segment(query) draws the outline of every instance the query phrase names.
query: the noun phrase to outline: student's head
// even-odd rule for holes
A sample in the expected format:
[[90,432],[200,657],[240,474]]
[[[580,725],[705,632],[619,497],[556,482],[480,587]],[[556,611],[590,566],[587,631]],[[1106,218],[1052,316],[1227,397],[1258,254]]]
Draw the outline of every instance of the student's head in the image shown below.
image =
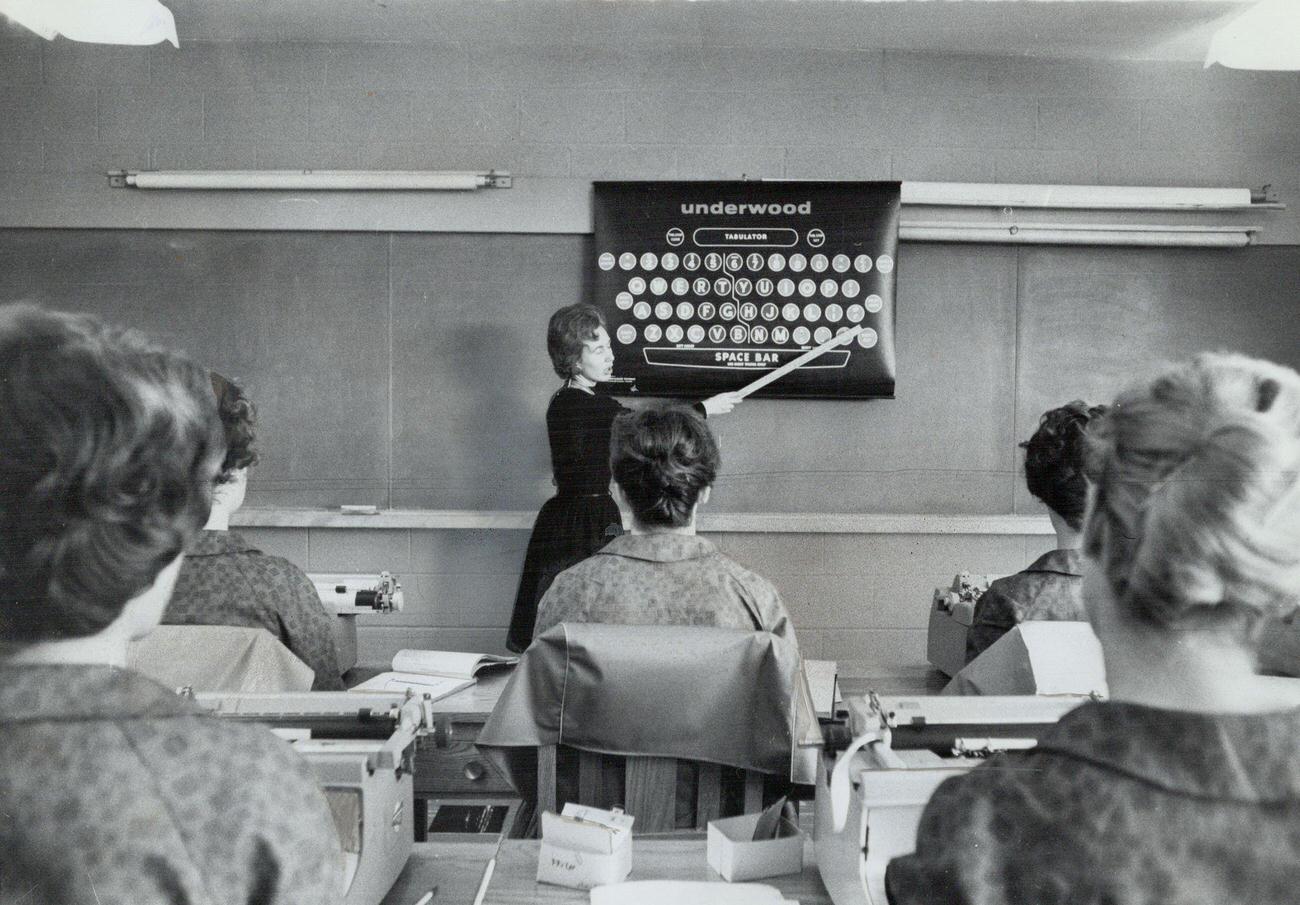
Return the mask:
[[548,350],[556,373],[564,380],[581,375],[594,383],[609,379],[613,358],[604,318],[600,311],[591,305],[576,304],[559,309],[551,316],[548,326]]
[[108,327],[93,317],[45,311],[30,305],[0,306],[0,606],[0,648],[11,650],[41,642],[90,637],[113,625],[137,597],[162,594],[164,606],[183,546],[208,516],[208,497],[224,451],[208,376],[186,358],[155,345],[136,333]]
[[611,442],[611,472],[638,525],[649,529],[685,527],[690,524],[696,505],[707,499],[708,491],[716,477],[720,463],[718,447],[705,421],[689,409],[665,404],[658,404],[621,414],[614,421]]
[[215,481],[216,485],[212,497],[213,519],[220,518],[222,524],[228,523],[229,517],[243,505],[247,484],[248,468],[258,462],[259,456],[255,443],[256,408],[240,386],[216,372],[210,372],[209,377],[225,441],[226,453]]
[[1088,606],[1096,622],[1096,608],[1103,605],[1130,622],[1156,629],[1214,631],[1230,641],[1246,642],[1261,616],[1291,612],[1300,602],[1300,375],[1288,368],[1232,354],[1205,354],[1129,387],[1090,432],[1092,446],[1089,467],[1094,493],[1084,530],[1084,550],[1089,560]]
[[1087,501],[1087,483],[1085,475],[1086,431],[1090,421],[1105,412],[1105,406],[1090,406],[1078,400],[1048,411],[1041,416],[1039,426],[1031,438],[1020,445],[1025,451],[1025,472],[1029,491],[1077,532],[1081,528]]

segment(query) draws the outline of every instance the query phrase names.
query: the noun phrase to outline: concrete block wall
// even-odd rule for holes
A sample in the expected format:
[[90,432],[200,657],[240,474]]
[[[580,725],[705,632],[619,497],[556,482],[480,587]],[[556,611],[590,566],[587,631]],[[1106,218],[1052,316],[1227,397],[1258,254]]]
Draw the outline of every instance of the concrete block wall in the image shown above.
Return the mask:
[[910,180],[1181,185],[1273,185],[1292,202],[1292,212],[1267,219],[1272,236],[1300,242],[1300,74],[1239,72],[1179,63],[1045,59],[828,48],[705,46],[697,35],[589,32],[522,43],[504,20],[469,42],[435,44],[373,43],[329,44],[185,41],[181,50],[46,43],[10,29],[0,33],[0,182],[35,172],[92,178],[111,168],[316,168],[443,169],[495,167],[523,177],[620,178],[892,178]]
[[[785,601],[805,656],[882,664],[912,665],[923,662],[929,601],[934,588],[948,583],[957,572],[1006,573],[1016,571],[1055,545],[1048,535],[792,534],[718,533],[708,535],[723,552],[774,582]],[[404,586],[406,605],[402,613],[359,617],[359,658],[362,663],[383,664],[404,646],[505,653],[505,635],[529,532],[516,530],[409,530],[273,528],[241,528],[242,535],[266,552],[286,557],[309,572],[396,573]]]

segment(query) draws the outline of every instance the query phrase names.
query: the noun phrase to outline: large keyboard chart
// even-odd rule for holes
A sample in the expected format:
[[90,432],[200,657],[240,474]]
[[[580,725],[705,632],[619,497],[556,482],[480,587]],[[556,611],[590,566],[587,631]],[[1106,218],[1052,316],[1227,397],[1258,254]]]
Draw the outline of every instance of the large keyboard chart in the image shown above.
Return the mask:
[[760,396],[840,398],[892,397],[894,392],[893,326],[899,183],[841,182],[639,182],[595,184],[595,258],[589,264],[595,303],[606,316],[615,353],[615,392],[696,398],[738,388],[834,337],[861,325],[859,335],[756,393]]

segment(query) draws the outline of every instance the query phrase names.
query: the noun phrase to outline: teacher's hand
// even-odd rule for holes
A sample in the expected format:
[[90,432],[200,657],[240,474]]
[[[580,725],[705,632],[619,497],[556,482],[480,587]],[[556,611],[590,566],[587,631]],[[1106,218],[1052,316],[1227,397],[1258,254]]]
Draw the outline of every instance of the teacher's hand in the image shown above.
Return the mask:
[[728,392],[717,395],[704,400],[702,404],[707,415],[724,414],[731,412],[744,398],[733,392]]

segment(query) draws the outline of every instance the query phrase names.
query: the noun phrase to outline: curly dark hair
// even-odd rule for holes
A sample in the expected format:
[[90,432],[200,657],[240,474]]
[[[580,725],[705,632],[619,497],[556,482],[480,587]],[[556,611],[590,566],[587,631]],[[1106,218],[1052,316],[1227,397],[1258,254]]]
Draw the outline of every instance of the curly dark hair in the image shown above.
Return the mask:
[[211,489],[224,449],[207,374],[182,355],[160,348],[135,332],[110,327],[91,316],[46,311],[27,303],[0,307],[0,422],[5,426],[0,448],[0,643],[7,647],[95,635],[118,618],[126,604],[149,586],[207,520]]
[[705,421],[691,410],[669,404],[653,404],[641,409],[622,413],[614,421],[611,440],[611,473],[632,507],[634,519],[647,526],[681,527],[689,524],[692,512],[702,491],[713,484],[720,466],[720,454],[715,440]]
[[210,372],[209,377],[226,443],[226,452],[216,483],[227,483],[232,479],[235,471],[256,464],[260,459],[255,443],[256,408],[240,386],[217,372]]
[[553,313],[548,324],[547,343],[554,370],[563,379],[570,378],[583,351],[584,343],[595,339],[596,330],[606,326],[603,314],[593,306],[585,304],[575,304],[560,309]]
[[1068,523],[1075,530],[1081,529],[1087,501],[1086,471],[1088,450],[1086,433],[1089,423],[1107,412],[1107,406],[1090,406],[1079,399],[1049,411],[1041,415],[1039,427],[1030,439],[1019,445],[1026,450],[1025,471],[1029,491]]

